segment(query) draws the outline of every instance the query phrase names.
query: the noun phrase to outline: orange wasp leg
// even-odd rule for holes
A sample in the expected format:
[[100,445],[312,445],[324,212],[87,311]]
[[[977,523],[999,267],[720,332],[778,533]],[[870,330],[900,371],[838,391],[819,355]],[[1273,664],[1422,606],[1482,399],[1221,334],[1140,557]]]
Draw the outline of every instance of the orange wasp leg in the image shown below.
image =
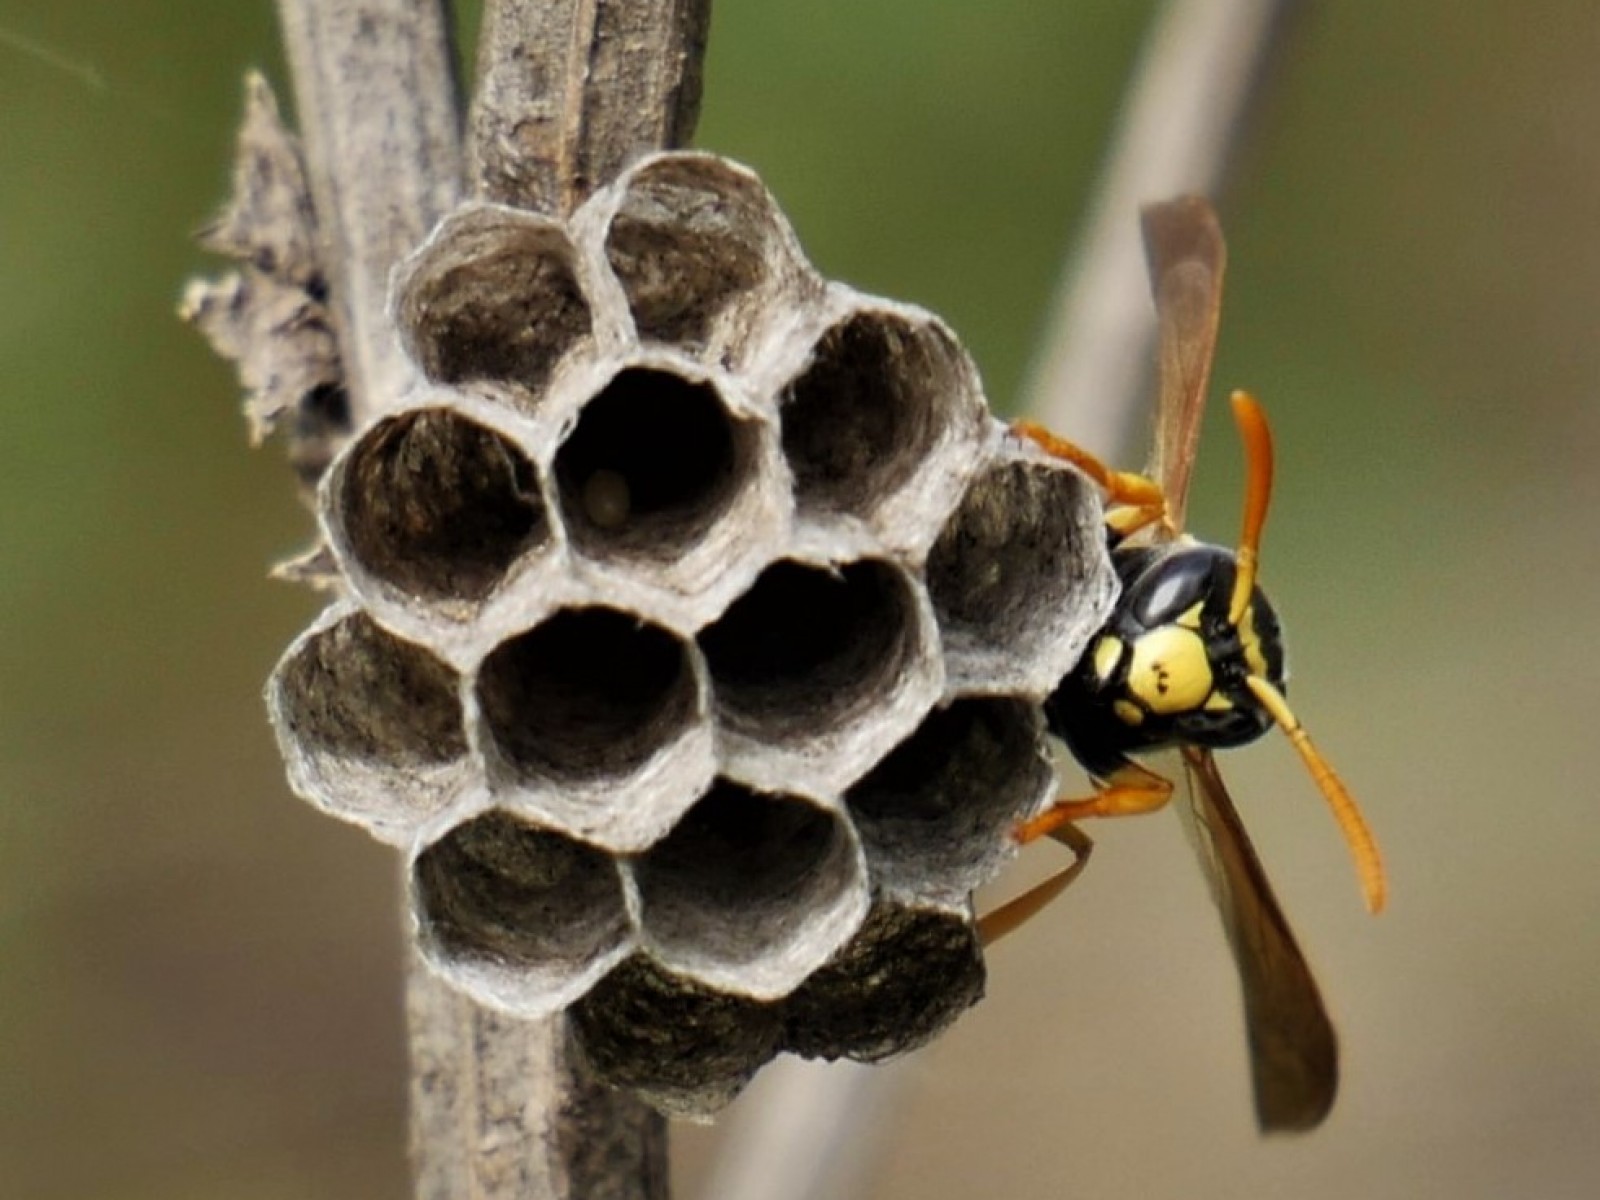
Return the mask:
[[1160,809],[1170,800],[1175,786],[1171,781],[1130,760],[1117,768],[1105,782],[1107,786],[1089,798],[1057,800],[1051,807],[1017,827],[1012,833],[1017,843],[1026,844],[1042,836],[1048,836],[1069,822],[1092,817],[1109,817],[1142,814]]
[[977,924],[981,944],[988,947],[1030,920],[1067,889],[1086,866],[1093,842],[1071,822],[1082,818],[1132,815],[1156,810],[1167,804],[1175,787],[1172,782],[1128,759],[1106,781],[1107,787],[1088,799],[1060,799],[1039,815],[1019,825],[1012,833],[1018,844],[1025,844],[1047,836],[1071,848],[1076,856],[1072,864],[980,919]]
[[1118,533],[1124,536],[1157,521],[1166,521],[1168,508],[1166,497],[1160,486],[1145,476],[1109,468],[1095,456],[1037,424],[1019,420],[1011,426],[1014,433],[1033,442],[1050,455],[1074,466],[1092,479],[1104,491],[1109,502],[1116,507],[1106,520]]
[[1087,864],[1093,845],[1092,840],[1071,824],[1064,824],[1048,835],[1073,851],[1075,857],[1072,863],[1025,892],[978,919],[976,924],[981,946],[987,948],[1020,927],[1044,909],[1072,884]]

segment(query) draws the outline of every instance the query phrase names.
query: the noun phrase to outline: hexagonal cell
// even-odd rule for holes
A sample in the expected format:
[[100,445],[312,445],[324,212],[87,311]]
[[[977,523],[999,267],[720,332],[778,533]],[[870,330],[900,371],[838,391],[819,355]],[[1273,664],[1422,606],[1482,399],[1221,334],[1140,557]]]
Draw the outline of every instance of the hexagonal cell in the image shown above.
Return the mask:
[[404,842],[424,822],[448,805],[466,778],[468,763],[456,673],[425,649],[387,633],[363,613],[342,604],[333,608],[289,648],[269,684],[268,703],[294,791],[331,814],[362,825],[383,841]]
[[637,1093],[661,1112],[690,1119],[704,1119],[728,1103],[776,1052],[780,1029],[779,1009],[772,1005],[724,993],[674,974],[643,955],[635,955],[617,966],[571,1009],[573,1039],[597,1077],[612,1086]]
[[465,619],[494,591],[519,557],[549,542],[550,529],[534,466],[507,437],[455,411],[432,407],[411,410],[377,422],[340,457],[329,482],[330,530],[334,544],[364,572],[405,599],[422,599],[449,616]]
[[797,300],[811,283],[787,225],[757,175],[724,160],[693,153],[665,155],[643,162],[624,178],[619,204],[605,231],[605,251],[613,272],[625,290],[640,340],[662,342],[731,368],[741,364],[780,302],[777,295],[788,289]]
[[657,368],[633,367],[619,372],[583,409],[577,424],[556,454],[555,473],[564,521],[575,549],[591,557],[674,562],[688,555],[754,482],[759,468],[760,430],[753,421],[734,418],[713,384]]
[[952,507],[975,461],[984,434],[987,411],[974,369],[954,337],[934,319],[904,311],[883,308],[855,311],[829,327],[816,344],[809,364],[785,387],[780,398],[783,449],[795,478],[797,504],[802,517],[823,519],[843,515],[869,520],[883,515],[893,499],[902,498],[937,507],[936,518]]
[[593,320],[580,283],[576,252],[561,224],[531,213],[489,205],[467,205],[443,220],[429,240],[399,267],[393,283],[396,315],[407,351],[431,380],[449,385],[484,379],[514,385],[520,399],[531,404],[567,355],[589,337]]
[[647,948],[669,968],[715,987],[762,1000],[782,996],[824,961],[855,931],[867,908],[865,869],[858,844],[841,816],[795,796],[758,793],[721,780],[683,818],[670,834],[637,860],[634,870],[641,903],[641,931]]
[[1110,613],[1115,591],[1096,492],[1073,470],[1029,456],[998,459],[974,481],[929,553],[925,574],[945,652],[952,690],[1014,691],[1039,698],[1049,693],[1076,662],[1089,638]]
[[659,837],[710,781],[714,765],[702,683],[689,647],[674,635],[631,614],[597,607],[562,610],[532,629],[502,643],[481,663],[475,688],[499,783],[536,794],[531,801],[550,821],[619,850],[641,848]]
[[815,973],[785,1001],[783,1048],[806,1057],[832,1059],[845,1057],[872,1063],[916,1048],[932,1040],[984,994],[985,968],[975,929],[965,911],[876,901],[858,934],[833,961]]
[[934,897],[954,906],[995,875],[1013,851],[1008,831],[1033,812],[1053,788],[1054,778],[1038,707],[1012,698],[961,698],[929,715],[916,731],[847,792],[846,801],[866,851],[874,885],[893,895]]
[[862,560],[841,566],[821,566],[786,560],[774,564],[698,638],[710,670],[724,752],[752,771],[764,771],[752,758],[782,750],[807,757],[806,764],[772,759],[758,782],[795,768],[828,791],[865,769],[862,745],[884,722],[909,730],[932,703],[938,691],[938,664],[930,651],[916,588],[900,569],[879,560]]
[[504,812],[490,811],[457,826],[426,848],[411,863],[411,894],[421,950],[435,970],[481,1002],[529,1016],[549,1014],[571,1003],[627,953],[631,943],[622,882],[616,863],[607,854],[554,832],[534,827]]

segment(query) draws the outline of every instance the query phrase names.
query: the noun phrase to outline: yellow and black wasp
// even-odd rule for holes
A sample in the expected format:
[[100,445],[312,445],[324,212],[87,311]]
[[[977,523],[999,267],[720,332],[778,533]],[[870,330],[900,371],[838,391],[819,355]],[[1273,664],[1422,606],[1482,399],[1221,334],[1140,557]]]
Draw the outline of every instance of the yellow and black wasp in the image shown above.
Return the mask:
[[1074,821],[1147,812],[1168,804],[1176,784],[1129,757],[1142,751],[1175,748],[1181,760],[1189,803],[1181,805],[1238,965],[1243,989],[1258,1121],[1264,1131],[1311,1129],[1322,1122],[1338,1090],[1337,1042],[1320,994],[1222,780],[1211,751],[1245,744],[1275,725],[1288,736],[1333,811],[1355,859],[1369,910],[1379,911],[1385,902],[1385,881],[1377,846],[1353,799],[1287,704],[1284,647],[1278,617],[1257,582],[1258,551],[1272,487],[1273,459],[1270,431],[1261,405],[1246,392],[1234,392],[1231,403],[1248,458],[1243,527],[1237,550],[1201,543],[1183,534],[1186,500],[1219,324],[1225,246],[1215,214],[1206,200],[1189,196],[1144,210],[1143,229],[1159,323],[1160,390],[1154,456],[1144,476],[1112,470],[1081,449],[1032,424],[1019,423],[1014,431],[1087,473],[1107,494],[1107,538],[1121,593],[1112,615],[1044,706],[1049,727],[1087,770],[1097,790],[1086,798],[1061,800],[1015,830],[1020,843],[1048,835],[1075,850],[1075,864],[981,920],[983,938],[991,943],[1035,914],[1068,885],[1085,863],[1090,844]]

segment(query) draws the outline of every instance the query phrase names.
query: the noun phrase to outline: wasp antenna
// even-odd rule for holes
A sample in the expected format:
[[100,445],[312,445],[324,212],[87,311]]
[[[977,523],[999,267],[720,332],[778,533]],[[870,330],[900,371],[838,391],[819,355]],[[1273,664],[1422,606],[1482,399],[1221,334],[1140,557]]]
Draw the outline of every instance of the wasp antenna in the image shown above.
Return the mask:
[[[1167,501],[1159,485],[1146,477],[1110,468],[1094,455],[1036,423],[1018,420],[1011,425],[1012,433],[1031,441],[1051,456],[1069,463],[1087,475],[1106,492],[1108,498],[1113,504],[1132,510],[1138,519],[1137,529],[1166,516]],[[1125,534],[1133,530],[1118,530]]]
[[1253,694],[1291,741],[1328,803],[1352,853],[1368,910],[1375,914],[1383,909],[1387,896],[1387,885],[1380,852],[1375,839],[1356,802],[1332,768],[1316,748],[1305,729],[1291,711],[1283,694],[1261,676],[1249,675],[1246,682]]
[[1229,608],[1229,623],[1236,626],[1240,623],[1250,602],[1256,578],[1260,542],[1270,500],[1274,471],[1272,438],[1264,410],[1254,396],[1244,391],[1234,391],[1231,396],[1232,409],[1245,448],[1247,471],[1243,525],[1237,556],[1237,570]]

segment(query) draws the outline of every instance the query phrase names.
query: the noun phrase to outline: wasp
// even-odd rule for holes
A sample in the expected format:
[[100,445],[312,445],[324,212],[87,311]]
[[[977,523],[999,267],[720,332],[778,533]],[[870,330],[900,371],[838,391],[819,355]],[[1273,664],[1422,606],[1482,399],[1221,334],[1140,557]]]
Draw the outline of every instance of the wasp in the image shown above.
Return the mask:
[[1203,198],[1185,197],[1145,209],[1141,222],[1159,321],[1159,395],[1154,453],[1145,474],[1121,472],[1039,426],[1019,421],[1013,431],[1089,475],[1107,498],[1106,536],[1121,595],[1108,621],[1090,640],[1083,658],[1044,703],[1047,725],[1086,770],[1096,788],[1091,796],[1057,801],[1013,832],[1020,844],[1049,836],[1074,850],[1074,864],[982,919],[979,930],[987,945],[1029,919],[1069,885],[1086,863],[1091,843],[1074,822],[1153,811],[1167,805],[1178,785],[1132,757],[1142,752],[1175,748],[1181,765],[1186,823],[1224,925],[1242,985],[1258,1123],[1265,1132],[1315,1128],[1329,1112],[1338,1088],[1338,1043],[1322,997],[1219,773],[1212,751],[1247,744],[1274,727],[1284,731],[1326,800],[1350,847],[1369,909],[1377,913],[1385,903],[1386,885],[1378,847],[1354,800],[1289,706],[1283,633],[1277,614],[1258,583],[1258,556],[1273,480],[1273,442],[1263,408],[1248,392],[1234,392],[1231,400],[1247,463],[1243,526],[1236,549],[1198,542],[1183,532],[1186,501],[1219,326],[1225,246],[1215,213]]

